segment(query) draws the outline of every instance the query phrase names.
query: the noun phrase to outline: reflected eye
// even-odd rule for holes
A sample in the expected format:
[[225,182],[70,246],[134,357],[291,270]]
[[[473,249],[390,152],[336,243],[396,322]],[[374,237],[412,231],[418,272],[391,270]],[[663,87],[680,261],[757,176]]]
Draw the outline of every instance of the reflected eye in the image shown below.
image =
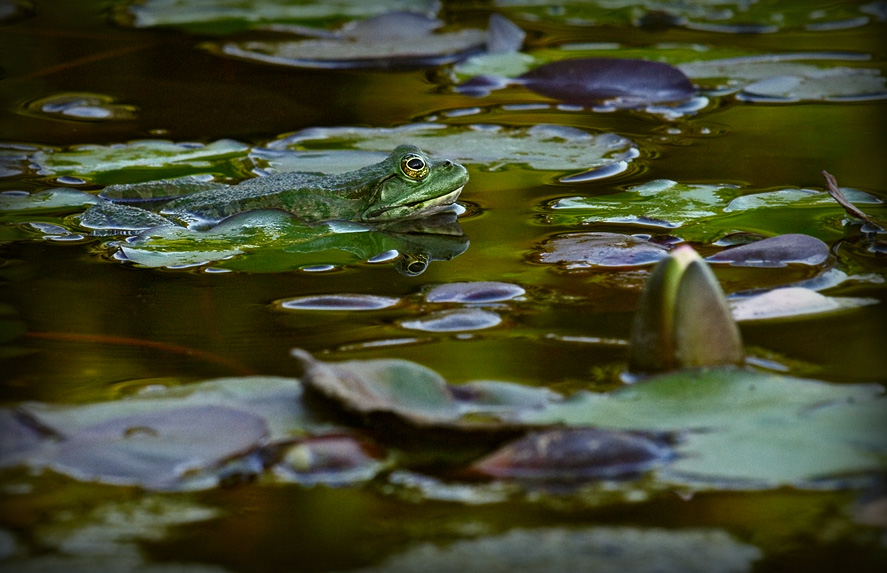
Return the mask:
[[401,170],[409,179],[419,180],[423,179],[428,173],[428,167],[426,161],[421,157],[415,154],[406,154],[401,160]]

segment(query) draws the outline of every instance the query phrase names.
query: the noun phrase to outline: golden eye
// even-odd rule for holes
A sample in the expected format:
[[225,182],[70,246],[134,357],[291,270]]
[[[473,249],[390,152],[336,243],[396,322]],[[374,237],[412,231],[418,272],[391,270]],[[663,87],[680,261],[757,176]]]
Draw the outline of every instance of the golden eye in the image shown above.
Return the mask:
[[401,160],[401,170],[408,178],[416,180],[422,180],[428,173],[428,167],[426,162],[421,156],[414,154],[406,154]]

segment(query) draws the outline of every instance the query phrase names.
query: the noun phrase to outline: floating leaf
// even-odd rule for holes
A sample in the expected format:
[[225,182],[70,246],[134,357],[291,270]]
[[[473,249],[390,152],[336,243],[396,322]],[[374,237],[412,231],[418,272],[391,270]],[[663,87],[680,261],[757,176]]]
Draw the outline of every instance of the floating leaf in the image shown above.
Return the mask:
[[180,143],[164,140],[141,140],[128,143],[105,146],[97,145],[81,145],[62,150],[47,149],[37,151],[30,158],[37,166],[40,175],[75,175],[95,183],[115,183],[125,174],[127,183],[136,180],[166,179],[184,175],[212,172],[220,170],[230,171],[232,175],[239,173],[230,161],[246,157],[249,147],[232,140],[219,140],[208,144],[194,143]]
[[129,415],[82,428],[55,446],[47,461],[55,470],[83,480],[92,480],[124,485],[141,485],[149,488],[164,489],[172,487],[189,472],[205,469],[215,465],[227,458],[244,453],[257,446],[266,435],[267,428],[262,418],[243,411],[216,406],[188,406]]
[[561,403],[522,413],[520,419],[532,423],[561,423],[573,426],[592,426],[601,428],[683,432],[681,441],[675,447],[678,458],[660,472],[660,479],[688,483],[711,483],[719,487],[766,488],[784,485],[811,485],[817,480],[861,472],[884,470],[887,451],[887,401],[883,397],[883,387],[875,384],[836,384],[760,373],[739,369],[722,368],[682,371],[658,376],[606,394],[580,392]]
[[[418,123],[391,128],[336,127],[307,129],[272,142],[267,146],[272,149],[304,149],[316,152],[320,148],[333,147],[347,149],[381,151],[408,141],[431,153],[449,157],[467,165],[480,165],[491,171],[509,165],[518,165],[535,170],[550,171],[587,172],[607,168],[610,176],[627,168],[627,163],[639,154],[632,141],[612,133],[594,133],[576,128],[551,125],[538,125],[530,127],[509,127],[494,125],[475,125],[453,126],[431,123]],[[611,170],[615,164],[619,169]]]
[[558,61],[543,65],[519,76],[517,82],[534,92],[566,103],[587,106],[604,101],[611,102],[618,107],[635,107],[661,103],[679,102],[691,98],[696,91],[689,79],[677,68],[665,63],[627,58],[576,58]]
[[[552,206],[548,222],[559,225],[590,224],[620,224],[667,229],[670,233],[687,240],[709,242],[737,232],[776,233],[784,234],[799,233],[821,238],[829,237],[840,238],[845,234],[838,218],[842,211],[826,192],[790,188],[756,193],[742,190],[732,185],[689,185],[667,180],[655,180],[612,195],[588,197],[571,197],[558,200]],[[873,195],[849,189],[844,191],[852,201],[875,205],[881,210],[884,206],[883,202]]]
[[397,305],[400,301],[398,298],[360,294],[347,294],[311,295],[282,300],[275,303],[281,308],[287,310],[355,311],[376,310],[387,308]]
[[471,465],[470,471],[496,478],[527,480],[546,480],[567,481],[577,479],[609,479],[634,476],[668,462],[673,456],[672,450],[664,437],[636,432],[590,428],[574,428],[551,430],[532,433],[499,449]]
[[496,312],[472,308],[435,312],[428,315],[400,322],[400,326],[407,329],[431,332],[455,332],[480,330],[495,327],[502,322],[501,316]]
[[30,194],[24,193],[0,193],[0,217],[5,213],[59,212],[61,213],[80,210],[84,207],[101,202],[96,196],[83,191],[67,188],[57,187]]
[[466,573],[487,573],[493,566],[502,571],[520,571],[524,573],[544,573],[574,571],[594,571],[598,573],[614,573],[628,571],[635,573],[737,573],[751,571],[754,563],[763,556],[763,552],[755,546],[737,541],[726,531],[704,528],[655,528],[609,527],[575,528],[558,528],[512,529],[504,533],[479,536],[442,545],[434,542],[424,542],[388,559],[379,565],[357,570],[356,573],[406,573],[420,571],[427,573],[445,573],[455,571]]
[[116,120],[131,120],[136,118],[138,110],[135,106],[117,103],[114,98],[103,94],[83,93],[60,93],[32,100],[26,104],[25,110],[29,113],[53,119],[96,122]]
[[705,259],[709,262],[726,263],[735,266],[764,267],[782,267],[788,264],[801,264],[815,266],[824,264],[829,258],[829,248],[823,241],[807,235],[795,234],[787,234],[773,237],[727,249]]
[[792,0],[780,0],[764,3],[752,3],[742,0],[719,0],[699,2],[689,2],[678,0],[598,0],[594,2],[579,0],[559,0],[554,3],[544,0],[496,0],[497,7],[533,20],[540,19],[576,26],[599,26],[633,24],[640,27],[655,29],[666,27],[678,27],[692,30],[733,34],[742,33],[773,33],[786,30],[829,30],[864,26],[877,18],[877,9],[862,3],[835,3],[824,0],[813,0],[800,4]]
[[[503,43],[519,49],[523,34],[518,28],[497,14],[490,20],[490,32],[472,28],[442,32],[435,30],[443,25],[443,21],[413,12],[390,12],[365,20],[352,22],[333,32],[327,32],[314,38],[218,43],[204,43],[203,47],[216,54],[252,61],[305,68],[356,68],[399,69],[428,67],[457,62],[490,46],[501,51]],[[509,40],[513,30],[517,30],[516,38]],[[305,29],[299,31],[312,35]]]
[[318,23],[335,18],[348,19],[368,17],[394,11],[408,11],[431,14],[439,7],[435,0],[380,0],[370,3],[359,0],[340,0],[328,3],[308,2],[294,2],[287,0],[224,0],[209,2],[202,0],[145,0],[130,3],[115,14],[119,22],[137,27],[171,26],[208,32],[230,32],[275,23]]
[[[119,244],[119,248],[128,260],[145,267],[172,267],[213,263],[218,267],[254,272],[276,272],[324,264],[343,265],[368,261],[381,253],[397,251],[396,268],[409,276],[420,274],[432,260],[448,260],[464,252],[468,246],[468,239],[462,234],[460,225],[431,224],[423,228],[429,232],[401,233],[384,231],[371,226],[341,221],[317,224],[308,224],[285,212],[272,210],[255,210],[232,216],[204,232],[171,225],[150,229]],[[421,266],[414,264],[418,258],[422,260]]]
[[520,286],[508,283],[489,281],[473,281],[441,284],[430,289],[424,295],[425,300],[430,303],[452,303],[475,304],[498,302],[515,299],[525,294],[525,290]]
[[785,287],[748,297],[729,301],[733,317],[738,321],[762,320],[812,315],[834,312],[879,303],[878,299],[851,297],[828,297],[806,288],[796,287]]
[[560,235],[546,241],[543,247],[544,251],[533,255],[533,259],[541,263],[558,264],[567,269],[602,268],[626,268],[651,265],[668,256],[668,248],[634,236],[614,233],[590,232],[588,233],[571,233]]

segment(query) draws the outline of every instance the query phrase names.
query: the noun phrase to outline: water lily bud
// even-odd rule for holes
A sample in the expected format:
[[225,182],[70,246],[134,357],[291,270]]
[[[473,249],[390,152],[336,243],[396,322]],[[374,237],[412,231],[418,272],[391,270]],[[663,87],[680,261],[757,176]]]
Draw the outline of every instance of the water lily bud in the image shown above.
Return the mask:
[[697,367],[741,364],[744,359],[741,337],[716,278],[704,260],[689,246],[681,246],[655,267],[644,289],[635,318],[632,335],[629,368],[633,372],[658,372]]

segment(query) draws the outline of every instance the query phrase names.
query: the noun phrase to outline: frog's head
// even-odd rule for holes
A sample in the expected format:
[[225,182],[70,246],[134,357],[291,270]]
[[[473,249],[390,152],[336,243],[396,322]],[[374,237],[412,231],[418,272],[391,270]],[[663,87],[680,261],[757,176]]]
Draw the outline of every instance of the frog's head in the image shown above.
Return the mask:
[[412,145],[401,145],[396,148],[383,164],[387,167],[385,173],[374,188],[367,204],[361,214],[361,219],[367,221],[386,221],[422,217],[439,211],[455,203],[463,187],[468,180],[468,172],[462,165],[446,160],[433,161],[418,148]]

